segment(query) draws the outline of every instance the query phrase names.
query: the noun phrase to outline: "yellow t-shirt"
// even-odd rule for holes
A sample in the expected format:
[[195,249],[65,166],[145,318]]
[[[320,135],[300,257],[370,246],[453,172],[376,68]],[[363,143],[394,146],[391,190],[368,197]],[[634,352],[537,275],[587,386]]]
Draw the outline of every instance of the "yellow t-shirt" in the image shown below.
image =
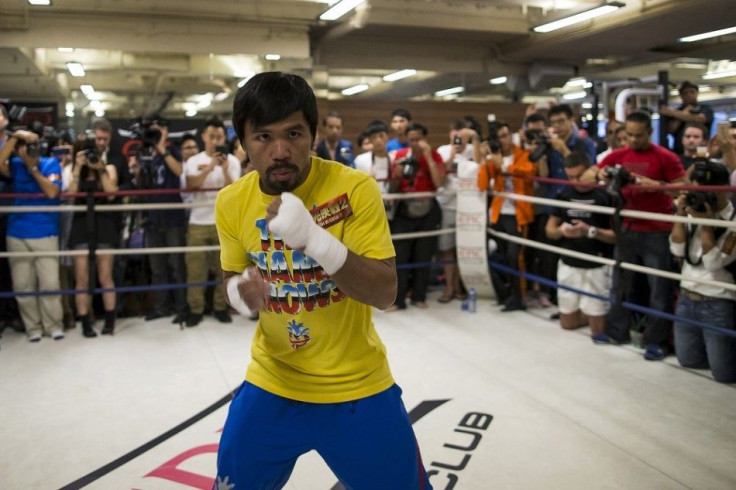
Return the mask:
[[[372,307],[348,297],[342,293],[314,259],[300,252],[289,249],[268,231],[265,218],[267,206],[275,198],[260,191],[258,172],[252,172],[219,192],[215,206],[216,224],[220,240],[222,270],[240,272],[254,264],[271,284],[267,309],[261,311],[251,350],[252,361],[247,369],[246,380],[272,393],[291,399],[316,403],[335,403],[363,398],[385,390],[394,384],[383,345],[372,323]],[[309,176],[293,193],[302,200],[318,224],[344,243],[352,252],[365,257],[382,260],[395,256],[381,195],[377,184],[371,176],[340,164],[312,157]]]

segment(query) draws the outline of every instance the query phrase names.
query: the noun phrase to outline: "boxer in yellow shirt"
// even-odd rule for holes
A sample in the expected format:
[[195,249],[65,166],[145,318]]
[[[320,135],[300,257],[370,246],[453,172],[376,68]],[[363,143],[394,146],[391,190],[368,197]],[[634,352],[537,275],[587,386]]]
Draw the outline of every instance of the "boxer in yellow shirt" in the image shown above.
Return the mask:
[[347,489],[431,489],[398,387],[391,376],[384,347],[372,324],[372,307],[384,309],[393,303],[397,291],[395,257],[379,187],[370,175],[310,155],[318,119],[314,93],[302,77],[276,72],[255,75],[238,91],[234,103],[232,123],[255,171],[219,192],[215,208],[217,229],[221,245],[221,262],[228,302],[242,314],[260,313],[245,381],[233,400],[221,438],[215,487],[254,489],[284,487],[299,455],[315,449]]

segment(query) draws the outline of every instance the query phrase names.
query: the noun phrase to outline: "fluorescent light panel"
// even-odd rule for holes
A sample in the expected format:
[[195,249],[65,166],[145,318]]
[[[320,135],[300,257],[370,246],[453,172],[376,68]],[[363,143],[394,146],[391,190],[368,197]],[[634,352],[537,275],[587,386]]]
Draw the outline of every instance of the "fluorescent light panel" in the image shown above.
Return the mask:
[[449,95],[457,94],[464,91],[464,87],[460,86],[459,86],[451,88],[442,90],[441,90],[434,93],[435,96],[440,97],[446,96]]
[[565,17],[561,19],[532,28],[534,32],[545,33],[560,29],[575,24],[582,22],[604,15],[608,14],[617,10],[626,5],[622,2],[612,2]]
[[66,65],[71,75],[75,77],[85,77],[85,72],[84,68],[82,64],[78,62],[67,62]]
[[40,6],[50,6],[51,4],[51,0],[28,0],[29,5]]
[[360,84],[355,86],[347,88],[341,91],[342,94],[346,96],[350,96],[364,91],[371,87],[367,84]]
[[503,76],[499,77],[493,78],[489,80],[490,84],[497,85],[503,84],[507,82],[507,80],[508,80],[506,76]]
[[69,53],[74,51],[74,48],[70,47],[58,47],[57,50],[59,52]]
[[719,72],[707,73],[702,76],[702,79],[709,80],[713,79],[729,77],[736,76],[736,69],[732,69],[730,70],[726,70]]
[[321,14],[319,18],[320,20],[331,21],[338,19],[361,4],[365,2],[365,0],[341,0],[335,4],[322,14]]
[[584,98],[588,95],[587,92],[583,91],[578,91],[580,92],[576,92],[568,93],[563,95],[563,99],[568,100],[574,100]]
[[88,84],[82,84],[84,85],[80,85],[80,89],[84,94],[85,96],[90,97],[95,93],[95,91],[92,85]]
[[736,33],[736,26],[732,27],[718,30],[685,37],[679,39],[680,42],[694,42],[715,37],[723,36],[729,34]]
[[406,78],[412,76],[416,74],[416,70],[412,69],[405,69],[387,75],[383,77],[383,80],[387,82],[391,82]]
[[266,60],[273,61],[277,61],[281,59],[281,56],[278,54],[266,54],[265,57]]

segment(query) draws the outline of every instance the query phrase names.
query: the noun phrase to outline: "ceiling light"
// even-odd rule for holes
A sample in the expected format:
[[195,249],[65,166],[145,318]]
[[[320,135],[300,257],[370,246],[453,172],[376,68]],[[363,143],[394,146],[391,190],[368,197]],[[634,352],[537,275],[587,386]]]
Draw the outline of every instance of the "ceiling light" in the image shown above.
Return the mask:
[[51,4],[51,0],[28,0],[29,5],[40,6],[50,6]]
[[566,85],[570,87],[577,86],[584,86],[587,82],[587,80],[583,77],[579,77],[575,78],[572,78],[567,81]]
[[499,77],[493,78],[489,80],[490,84],[497,85],[503,84],[507,82],[507,80],[508,80],[506,76],[503,76]]
[[93,108],[93,109],[98,110],[102,108],[102,103],[99,101],[101,100],[92,100],[89,105]]
[[71,75],[75,77],[85,77],[85,72],[84,68],[82,64],[78,62],[67,62],[66,65]]
[[568,100],[574,100],[584,98],[588,95],[586,91],[581,91],[577,92],[573,92],[569,93],[563,95],[563,99]]
[[560,29],[565,27],[592,19],[615,11],[625,6],[625,3],[621,2],[611,2],[563,18],[558,20],[537,26],[532,29],[534,32],[545,33]]
[[442,97],[448,95],[456,94],[464,91],[464,88],[462,86],[458,86],[452,88],[441,90],[434,93],[434,95],[438,97]]
[[273,61],[277,61],[281,59],[281,56],[278,54],[266,54],[265,57],[266,60]]
[[75,106],[73,102],[66,102],[65,106],[65,110],[68,112],[73,112],[75,108]]
[[584,103],[582,103],[581,107],[584,109],[592,109],[593,105],[592,103],[586,102]]
[[326,11],[319,16],[320,20],[330,21],[338,19],[359,5],[365,2],[365,0],[340,0]]
[[729,69],[731,70],[726,70],[718,72],[713,72],[702,75],[702,79],[709,80],[713,79],[729,77],[736,76],[736,69]]
[[197,110],[193,108],[188,110],[187,110],[185,114],[188,117],[193,117],[197,115]]
[[679,39],[680,42],[693,42],[711,38],[736,33],[736,26],[732,27],[718,30],[685,37]]
[[360,84],[352,87],[347,88],[341,91],[342,94],[346,96],[350,96],[364,91],[370,88],[368,84]]
[[69,111],[70,110],[66,111],[66,117],[71,118],[73,118],[75,114],[73,110]]
[[395,81],[412,76],[416,74],[416,70],[412,69],[405,69],[387,75],[383,77],[383,80],[387,82],[391,82]]
[[230,95],[229,92],[225,91],[224,91],[217,93],[214,97],[213,96],[214,100],[219,102],[225,100]]
[[105,110],[102,108],[95,110],[95,116],[98,117],[103,117],[105,114]]
[[83,94],[89,98],[91,96],[95,93],[93,86],[89,84],[82,84],[84,85],[80,85],[80,89],[83,93]]
[[58,47],[57,50],[58,52],[69,53],[74,51],[74,48],[68,47]]

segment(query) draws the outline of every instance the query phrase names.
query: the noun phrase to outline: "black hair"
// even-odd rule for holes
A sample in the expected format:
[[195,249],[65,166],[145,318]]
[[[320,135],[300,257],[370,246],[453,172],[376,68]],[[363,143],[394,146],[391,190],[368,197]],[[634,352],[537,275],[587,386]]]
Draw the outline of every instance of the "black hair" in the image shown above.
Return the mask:
[[9,116],[6,107],[2,104],[0,104],[0,112],[6,120],[9,120]]
[[560,114],[564,114],[570,119],[572,119],[574,114],[572,108],[569,104],[561,104],[552,107],[549,111],[549,117],[551,118],[555,115]]
[[572,151],[568,156],[564,158],[563,164],[564,168],[572,168],[580,166],[588,167],[592,164],[589,155],[586,153],[578,151]]
[[371,135],[383,132],[389,133],[389,129],[385,123],[379,120],[375,120],[369,123],[364,133],[369,138]]
[[212,117],[205,122],[203,126],[203,131],[205,131],[208,127],[212,127],[220,129],[220,128],[224,130],[223,131],[227,132],[224,122],[219,118],[217,117]]
[[326,126],[327,124],[327,119],[330,118],[336,118],[343,122],[343,120],[339,113],[336,111],[331,111],[326,114],[326,115],[322,120],[322,126]]
[[450,129],[453,130],[459,130],[464,129],[468,127],[468,122],[464,119],[456,119],[450,123]]
[[318,116],[316,100],[313,90],[303,78],[297,75],[280,72],[265,72],[256,75],[248,80],[246,84],[237,91],[233,104],[233,123],[239,139],[244,142],[246,124],[255,127],[271,124],[286,118],[295,112],[301,111],[310,129],[312,142],[316,135]]
[[471,115],[466,115],[462,118],[466,123],[466,127],[473,129],[478,135],[482,135],[482,126],[479,120],[475,116]]
[[652,127],[651,118],[650,114],[645,111],[641,110],[636,110],[629,114],[626,119],[627,122],[632,122],[644,124],[646,128],[651,129]]
[[541,122],[546,126],[548,126],[548,122],[547,118],[543,113],[539,112],[534,112],[526,117],[524,121],[524,125],[526,126],[530,123]]
[[391,114],[391,118],[393,119],[393,117],[398,116],[408,120],[408,121],[412,121],[413,120],[411,115],[409,111],[405,109],[401,108],[398,108],[393,110]]
[[196,136],[190,133],[185,133],[181,138],[179,144],[180,147],[183,146],[186,141],[191,140],[193,140],[197,145],[199,149],[199,144],[198,140]]
[[428,135],[428,131],[427,127],[419,123],[413,123],[407,128],[406,132],[407,134],[411,131],[419,131],[423,134],[422,135],[426,137]]

